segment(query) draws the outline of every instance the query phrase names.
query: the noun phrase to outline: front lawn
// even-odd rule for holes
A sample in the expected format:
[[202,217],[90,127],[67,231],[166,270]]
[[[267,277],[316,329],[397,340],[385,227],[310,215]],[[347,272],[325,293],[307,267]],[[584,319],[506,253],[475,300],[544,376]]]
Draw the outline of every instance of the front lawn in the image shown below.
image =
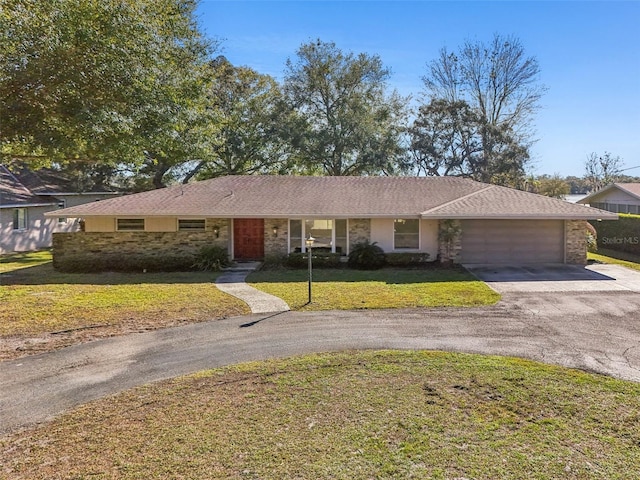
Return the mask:
[[591,479],[628,480],[640,478],[640,384],[517,359],[435,352],[372,351],[316,355],[233,366],[148,385],[79,407],[49,423],[0,438],[0,477],[31,480],[56,478],[129,479],[197,478],[202,479],[409,479]]
[[599,249],[597,253],[588,252],[588,259],[599,262],[600,263],[621,265],[631,269],[640,270],[640,256],[627,253],[604,249]]
[[141,273],[121,273],[71,274],[57,272],[52,268],[50,252],[32,252],[2,257],[0,281],[0,359],[13,357],[21,353],[43,351],[54,345],[60,346],[91,338],[177,325],[183,323],[217,319],[250,313],[245,303],[219,291],[213,283],[217,275],[209,272]]
[[458,269],[422,269],[410,270],[385,268],[380,270],[364,271],[345,269],[317,269],[313,271],[312,294],[312,303],[308,305],[308,274],[306,270],[272,270],[253,272],[246,280],[254,287],[283,299],[294,309],[310,310],[399,308],[457,306],[476,306],[493,304],[501,298],[498,294],[466,272]]

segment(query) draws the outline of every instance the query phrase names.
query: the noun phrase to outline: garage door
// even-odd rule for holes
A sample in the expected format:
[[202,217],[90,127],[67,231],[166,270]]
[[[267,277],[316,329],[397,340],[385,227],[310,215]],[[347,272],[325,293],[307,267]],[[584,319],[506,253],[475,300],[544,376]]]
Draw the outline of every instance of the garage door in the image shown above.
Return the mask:
[[503,264],[548,263],[564,263],[564,221],[549,220],[467,220],[462,222],[462,234],[461,257],[463,263],[490,263]]

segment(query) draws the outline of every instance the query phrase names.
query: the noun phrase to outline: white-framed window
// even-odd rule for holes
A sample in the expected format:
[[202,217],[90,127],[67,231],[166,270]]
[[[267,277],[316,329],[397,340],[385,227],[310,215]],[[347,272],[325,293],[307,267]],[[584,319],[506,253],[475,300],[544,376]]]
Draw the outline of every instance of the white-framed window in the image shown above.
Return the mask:
[[178,219],[178,231],[205,231],[205,219]]
[[28,219],[27,212],[27,208],[15,208],[13,214],[13,230],[27,230],[27,223]]
[[305,240],[310,234],[314,239],[314,248],[321,248],[327,251],[344,255],[348,254],[348,234],[347,219],[289,219],[289,253],[306,251]]
[[145,222],[144,218],[118,218],[117,220],[116,227],[117,231],[145,231]]
[[[59,199],[58,206],[57,204],[58,209],[62,209],[66,208],[66,201],[65,199],[61,199],[60,201]],[[67,223],[67,218],[65,217],[59,217],[58,219],[58,223]]]
[[419,249],[419,219],[394,219],[394,250],[412,249],[417,250]]

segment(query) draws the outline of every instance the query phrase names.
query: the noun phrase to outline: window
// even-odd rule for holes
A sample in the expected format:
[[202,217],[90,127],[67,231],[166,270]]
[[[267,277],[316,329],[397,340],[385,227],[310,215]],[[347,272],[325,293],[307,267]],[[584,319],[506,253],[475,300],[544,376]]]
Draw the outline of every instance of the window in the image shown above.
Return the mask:
[[205,231],[205,219],[178,219],[178,231]]
[[13,230],[23,230],[27,229],[27,208],[14,208],[13,223]]
[[117,219],[117,231],[144,231],[145,227],[145,223],[144,219]]
[[305,220],[305,239],[310,235],[314,238],[313,248],[321,248],[331,250],[333,243],[332,238],[333,224],[333,220],[324,219]]
[[340,253],[342,255],[346,255],[348,248],[347,249],[348,242],[347,223],[347,219],[335,219],[335,241],[336,253]]
[[419,219],[394,219],[394,249],[419,249]]
[[348,247],[348,228],[346,219],[307,219],[303,220],[299,219],[291,219],[289,222],[289,252],[293,253],[298,252],[305,251],[304,239],[311,235],[314,239],[314,249],[319,248],[323,249],[324,251],[338,253],[346,256]]
[[[59,201],[57,206],[59,209],[63,209],[66,208],[66,201],[67,200],[63,199]],[[66,217],[59,217],[58,219],[58,223],[66,223],[67,221]]]
[[301,251],[302,245],[302,220],[289,220],[289,252],[293,253]]

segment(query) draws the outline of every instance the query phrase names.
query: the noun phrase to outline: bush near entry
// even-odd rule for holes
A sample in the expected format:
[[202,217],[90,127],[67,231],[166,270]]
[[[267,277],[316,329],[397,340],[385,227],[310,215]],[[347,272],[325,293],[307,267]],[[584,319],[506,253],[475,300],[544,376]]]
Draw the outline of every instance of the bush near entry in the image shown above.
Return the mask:
[[597,232],[597,241],[598,247],[611,250],[636,254],[640,255],[640,215],[624,214],[619,214],[619,219],[616,221],[589,221],[593,225]]

